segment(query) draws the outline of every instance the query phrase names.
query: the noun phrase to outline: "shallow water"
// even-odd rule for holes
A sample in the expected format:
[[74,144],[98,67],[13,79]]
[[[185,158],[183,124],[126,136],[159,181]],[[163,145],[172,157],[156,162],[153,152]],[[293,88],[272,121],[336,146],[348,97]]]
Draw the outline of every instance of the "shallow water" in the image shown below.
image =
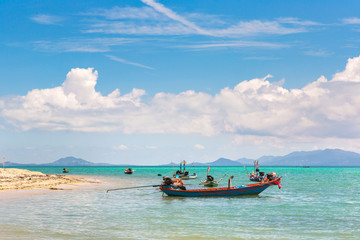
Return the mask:
[[[118,187],[159,184],[162,177],[157,175],[171,175],[173,169],[168,167],[137,167],[133,175],[123,175],[123,168],[113,167],[76,167],[70,169],[70,175],[85,175],[105,181],[105,184],[63,191],[51,191],[45,194],[32,195],[14,199],[0,201],[0,239],[185,239],[343,239],[360,239],[360,168],[261,168],[266,172],[274,171],[283,176],[282,190],[274,186],[269,188],[258,196],[203,198],[184,198],[163,196],[157,188],[149,188],[115,191],[106,193],[106,189]],[[233,184],[249,184],[244,168],[234,167],[212,167],[210,173],[218,180],[223,174],[234,175]],[[61,173],[62,168],[52,167],[29,167],[26,169],[48,173]],[[199,177],[205,178],[207,167],[195,167],[190,170],[197,172]],[[198,187],[199,180],[189,180],[190,187]],[[226,178],[221,184],[227,184]]]

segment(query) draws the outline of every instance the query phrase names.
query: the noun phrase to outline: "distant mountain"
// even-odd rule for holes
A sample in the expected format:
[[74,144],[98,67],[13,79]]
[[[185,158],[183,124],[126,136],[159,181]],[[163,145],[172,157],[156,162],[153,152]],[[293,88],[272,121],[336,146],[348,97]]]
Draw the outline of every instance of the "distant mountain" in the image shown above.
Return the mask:
[[338,149],[326,149],[324,150],[308,151],[304,151],[294,152],[284,156],[270,157],[259,159],[259,163],[262,165],[280,166],[360,166],[360,154],[354,152],[346,151]]
[[96,163],[90,162],[80,158],[77,158],[70,156],[69,157],[61,158],[53,162],[45,164],[23,164],[11,162],[5,162],[5,166],[67,166],[65,167],[74,166],[113,166],[115,165],[104,163]]
[[45,164],[43,165],[50,166],[108,166],[111,164],[97,163],[90,162],[80,158],[77,158],[70,156],[69,157],[61,158],[51,163]]
[[8,161],[6,161],[5,164],[5,166],[36,166],[36,164],[24,164],[16,163]]
[[[326,149],[324,150],[308,151],[304,151],[294,152],[284,156],[263,156],[255,160],[259,160],[260,167],[263,166],[336,166],[360,166],[360,154],[354,152],[339,150],[341,149]],[[242,158],[236,160],[232,160],[224,158],[220,158],[217,160],[212,162],[204,163],[198,163],[196,162],[190,165],[199,166],[241,166],[245,165],[249,166],[253,165],[253,161],[256,159]],[[166,166],[171,166],[171,164],[167,164]]]
[[[259,162],[260,166],[312,166],[360,166],[360,154],[354,152],[339,150],[341,149],[324,149],[326,150],[304,151],[293,152],[284,156],[264,156],[257,159]],[[71,156],[56,160],[56,161],[46,164],[22,164],[11,162],[5,162],[5,166],[62,166],[66,167],[75,166],[121,166],[103,163],[93,163],[80,158],[71,157]],[[224,158],[220,158],[215,161],[206,163],[202,163],[196,162],[187,164],[188,167],[193,166],[234,166],[253,165],[253,159],[245,158],[241,158],[237,160],[232,160]],[[171,166],[178,167],[179,163],[170,163],[162,166]]]
[[243,165],[239,162],[224,158],[219,158],[219,159],[213,162],[208,163],[209,166],[241,166]]

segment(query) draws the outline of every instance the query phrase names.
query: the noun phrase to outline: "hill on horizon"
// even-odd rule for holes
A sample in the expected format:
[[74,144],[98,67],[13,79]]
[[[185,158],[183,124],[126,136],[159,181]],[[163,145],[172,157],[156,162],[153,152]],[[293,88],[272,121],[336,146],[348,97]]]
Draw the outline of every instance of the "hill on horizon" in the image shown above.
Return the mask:
[[68,156],[68,157],[61,158],[53,162],[44,164],[25,164],[10,162],[5,162],[5,166],[113,166],[112,164],[104,163],[94,163],[89,161],[83,160],[85,159],[77,158],[72,156]]
[[[220,158],[212,162],[204,163],[196,162],[186,165],[189,166],[248,166],[253,165],[253,160],[258,160],[261,166],[335,166],[360,166],[360,154],[358,153],[336,149],[324,149],[326,150],[304,151],[298,151],[282,156],[263,156],[257,159],[242,158],[235,160],[224,158]],[[61,158],[53,162],[45,164],[25,164],[10,162],[5,162],[5,166],[127,166],[132,164],[124,164],[120,165],[104,163],[93,163],[80,158],[69,156],[70,157]],[[157,165],[160,166],[177,166],[179,163],[170,163],[163,165]]]

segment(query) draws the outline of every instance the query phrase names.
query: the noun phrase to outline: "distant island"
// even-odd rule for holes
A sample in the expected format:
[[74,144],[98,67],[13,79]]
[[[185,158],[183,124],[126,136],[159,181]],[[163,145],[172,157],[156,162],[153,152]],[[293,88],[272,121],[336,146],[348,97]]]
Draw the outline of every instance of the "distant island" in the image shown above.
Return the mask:
[[11,162],[5,162],[5,166],[114,166],[113,164],[101,163],[96,163],[90,162],[80,158],[72,157],[74,156],[68,156],[70,157],[61,158],[53,162],[44,164],[23,164]]
[[[194,166],[251,166],[254,160],[258,160],[261,166],[298,166],[302,167],[313,166],[331,166],[335,167],[342,166],[360,166],[360,154],[358,153],[336,149],[324,149],[326,150],[306,151],[301,151],[293,152],[284,156],[263,156],[257,159],[242,158],[235,160],[220,158],[215,161],[206,163],[198,163],[200,162],[188,163]],[[61,158],[53,162],[45,164],[23,164],[11,162],[5,162],[5,166],[68,166],[66,167],[75,166],[128,166],[132,164],[124,164],[120,165],[103,163],[93,163],[80,158],[70,157]],[[162,166],[169,166],[176,165],[179,163],[170,163]]]

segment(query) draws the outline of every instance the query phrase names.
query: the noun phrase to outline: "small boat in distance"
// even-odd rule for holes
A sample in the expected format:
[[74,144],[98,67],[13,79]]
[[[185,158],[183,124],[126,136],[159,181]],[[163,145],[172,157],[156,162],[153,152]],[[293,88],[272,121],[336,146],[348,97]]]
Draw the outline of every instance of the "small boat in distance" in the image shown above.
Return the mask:
[[197,177],[196,173],[194,173],[190,175],[189,176],[189,171],[186,171],[186,166],[185,168],[186,162],[184,159],[180,164],[180,169],[176,171],[173,175],[174,178],[181,178],[183,180],[196,179]]
[[63,168],[62,173],[69,173],[69,170],[65,168]]
[[125,168],[124,173],[125,174],[131,174],[136,170],[133,170],[130,168]]

